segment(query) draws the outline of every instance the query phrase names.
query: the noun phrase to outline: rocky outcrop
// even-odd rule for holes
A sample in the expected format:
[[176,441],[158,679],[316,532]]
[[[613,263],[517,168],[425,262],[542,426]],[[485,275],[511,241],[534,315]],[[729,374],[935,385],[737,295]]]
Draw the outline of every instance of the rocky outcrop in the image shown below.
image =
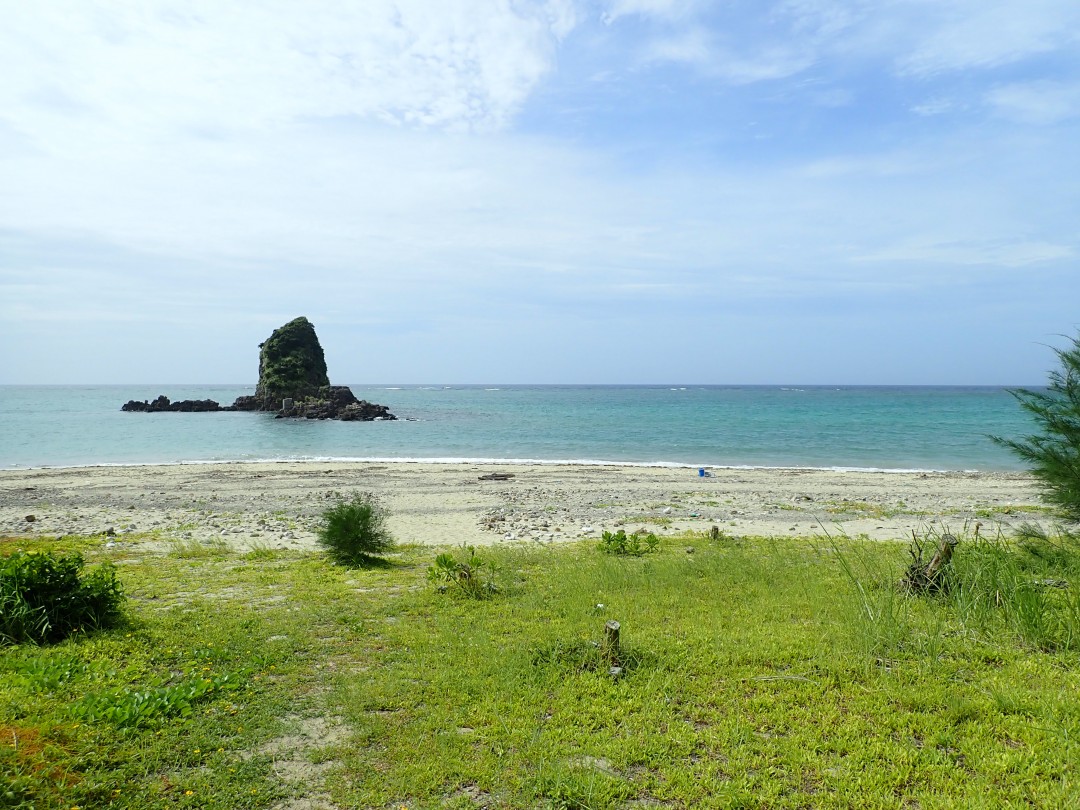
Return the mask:
[[254,395],[238,397],[231,406],[223,407],[212,400],[188,400],[172,403],[163,394],[151,402],[131,400],[122,407],[123,412],[164,412],[251,411],[274,412],[278,418],[332,419],[348,421],[396,420],[388,407],[357,399],[347,386],[330,386],[323,350],[313,327],[306,317],[299,317],[277,329],[260,346],[258,383]]
[[282,408],[282,400],[289,399],[299,401],[311,398],[320,398],[322,390],[330,386],[323,350],[313,327],[306,317],[299,317],[275,330],[267,340],[260,345],[259,366],[259,377],[254,398],[259,406],[258,410],[278,410]]
[[210,412],[223,410],[220,404],[210,399],[200,400],[184,400],[172,403],[168,397],[161,395],[151,401],[143,401],[131,400],[122,406],[121,410],[127,412]]
[[344,421],[359,421],[392,420],[397,419],[386,406],[358,400],[347,386],[328,386],[319,390],[317,396],[300,401],[287,401],[289,408],[283,407],[277,414],[277,418],[338,419]]

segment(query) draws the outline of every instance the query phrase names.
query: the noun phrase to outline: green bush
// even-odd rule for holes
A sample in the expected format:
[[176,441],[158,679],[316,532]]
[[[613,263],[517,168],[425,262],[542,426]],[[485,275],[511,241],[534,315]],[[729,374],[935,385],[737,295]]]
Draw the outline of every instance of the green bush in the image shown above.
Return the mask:
[[640,556],[658,550],[660,539],[654,534],[650,533],[643,536],[636,533],[629,535],[621,529],[613,533],[604,530],[600,545],[601,550],[609,554],[624,556]]
[[105,628],[116,625],[122,617],[123,592],[112,565],[103,564],[81,577],[85,561],[79,554],[57,556],[52,553],[33,553],[17,552],[0,560],[0,644],[12,644],[28,641],[40,644],[58,642],[75,632]]
[[391,536],[385,525],[387,512],[373,494],[354,494],[349,500],[343,499],[323,513],[323,523],[318,532],[318,543],[328,551],[334,562],[348,566],[360,566],[372,563],[372,558],[391,550],[394,544]]

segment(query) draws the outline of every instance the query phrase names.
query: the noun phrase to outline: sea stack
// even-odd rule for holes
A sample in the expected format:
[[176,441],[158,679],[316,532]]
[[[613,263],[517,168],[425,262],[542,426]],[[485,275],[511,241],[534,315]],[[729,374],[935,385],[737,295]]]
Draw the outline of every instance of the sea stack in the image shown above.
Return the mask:
[[172,403],[164,395],[151,402],[130,401],[121,408],[126,411],[250,411],[273,412],[280,418],[332,419],[348,421],[396,420],[388,407],[357,399],[348,386],[330,386],[324,353],[313,326],[307,318],[301,316],[278,328],[259,347],[259,376],[255,395],[238,397],[232,406],[223,407],[209,400]]
[[353,421],[395,420],[395,416],[384,406],[356,399],[348,386],[330,386],[324,354],[313,325],[306,317],[301,316],[278,328],[260,346],[258,382],[254,396],[240,397],[232,405],[235,410],[273,411],[280,418],[333,419]]
[[274,330],[268,339],[260,345],[258,382],[254,396],[259,404],[259,410],[280,410],[284,399],[291,399],[296,402],[311,398],[318,398],[321,390],[330,386],[323,349],[312,324],[306,317],[301,316]]

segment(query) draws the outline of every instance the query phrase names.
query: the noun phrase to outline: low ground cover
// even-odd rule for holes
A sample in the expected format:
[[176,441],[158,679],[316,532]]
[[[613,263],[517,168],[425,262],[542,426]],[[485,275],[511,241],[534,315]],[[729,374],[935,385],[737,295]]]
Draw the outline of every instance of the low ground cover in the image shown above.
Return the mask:
[[[949,593],[930,598],[907,595],[894,586],[909,561],[906,543],[871,543],[845,538],[775,539],[692,536],[664,539],[654,553],[638,556],[604,554],[595,543],[483,549],[494,583],[488,598],[476,599],[428,579],[439,549],[400,547],[375,569],[343,568],[323,554],[177,545],[162,555],[136,537],[108,547],[102,538],[0,539],[0,550],[79,551],[89,563],[111,562],[129,597],[122,626],[49,646],[17,645],[0,649],[0,807],[281,808],[302,806],[394,808],[873,807],[1067,806],[1079,794],[1080,634],[1077,629],[1080,553],[1068,538],[1031,534],[1021,542],[962,538]],[[615,678],[593,658],[610,619],[620,623],[623,671]],[[461,562],[468,550],[441,549]]]

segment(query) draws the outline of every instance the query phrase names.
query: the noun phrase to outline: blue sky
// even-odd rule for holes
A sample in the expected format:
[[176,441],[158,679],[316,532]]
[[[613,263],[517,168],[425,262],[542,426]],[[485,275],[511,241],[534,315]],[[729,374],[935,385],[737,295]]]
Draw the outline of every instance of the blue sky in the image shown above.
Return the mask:
[[258,344],[278,325],[304,314],[317,326],[334,382],[1038,384],[1053,365],[1051,350],[1080,327],[1080,5],[1073,0],[644,0],[269,2],[58,2],[5,2],[0,37],[0,383],[255,382]]

